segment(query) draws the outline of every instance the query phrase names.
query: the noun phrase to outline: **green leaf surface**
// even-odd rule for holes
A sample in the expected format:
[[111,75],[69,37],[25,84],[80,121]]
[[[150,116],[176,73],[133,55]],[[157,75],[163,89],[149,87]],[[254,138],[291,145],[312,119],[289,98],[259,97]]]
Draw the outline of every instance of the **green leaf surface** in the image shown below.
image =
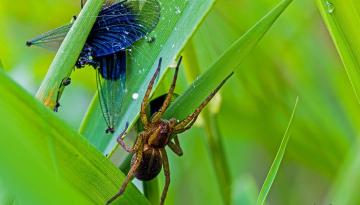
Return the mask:
[[269,192],[274,181],[282,161],[283,157],[285,153],[286,149],[290,136],[290,129],[294,118],[298,103],[298,98],[297,96],[296,100],[291,116],[290,120],[288,124],[281,143],[277,153],[273,162],[266,178],[260,191],[257,201],[256,205],[261,205],[265,204],[266,199]]
[[[118,191],[119,187],[124,179],[124,175],[105,158],[81,136],[66,124],[60,120],[50,111],[11,80],[0,69],[0,97],[0,112],[2,116],[0,123],[0,160],[1,164],[0,175],[0,204],[35,204],[39,205],[46,204],[103,204]],[[126,192],[115,204],[149,204],[139,191],[130,184]]]
[[36,95],[39,100],[52,109],[53,109],[56,103],[56,99],[59,86],[64,78],[69,77],[72,71],[89,33],[90,33],[92,26],[95,22],[97,14],[99,13],[105,0],[89,0],[85,5],[71,28],[62,43],[47,73],[45,78],[42,83]]
[[360,103],[360,50],[359,52],[360,44],[360,5],[358,1],[346,0],[317,0],[317,4],[320,11],[329,31],[335,45],[344,65],[346,71],[356,96],[358,102]]
[[[134,124],[140,110],[141,100],[142,100],[149,82],[157,66],[159,58],[163,57],[163,64],[159,78],[160,81],[164,75],[167,67],[173,65],[175,58],[183,48],[188,40],[192,35],[195,30],[214,3],[214,0],[209,0],[199,1],[193,0],[189,1],[161,0],[161,18],[157,27],[149,36],[155,38],[154,42],[150,43],[144,40],[138,43],[131,51],[129,64],[127,68],[127,92],[124,98],[122,111],[120,114],[121,118],[118,128],[113,136],[106,135],[104,131],[106,127],[100,108],[97,95],[95,96],[86,116],[81,126],[80,131],[96,147],[105,154],[109,154],[117,144],[116,141],[117,135],[124,129],[126,122]],[[139,97],[135,100],[131,99],[134,93],[137,93]]]

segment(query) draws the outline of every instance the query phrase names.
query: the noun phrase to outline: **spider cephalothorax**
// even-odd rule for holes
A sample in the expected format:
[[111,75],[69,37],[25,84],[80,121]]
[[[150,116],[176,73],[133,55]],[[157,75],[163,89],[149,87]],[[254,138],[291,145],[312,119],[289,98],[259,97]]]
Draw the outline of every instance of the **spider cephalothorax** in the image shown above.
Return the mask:
[[150,119],[147,117],[146,108],[149,104],[149,97],[154,83],[159,73],[161,65],[161,60],[160,58],[158,67],[149,84],[141,105],[140,118],[144,128],[142,132],[138,134],[135,144],[132,148],[127,147],[123,140],[126,134],[127,126],[123,133],[118,138],[119,144],[128,152],[134,154],[131,163],[131,167],[118,193],[109,200],[108,204],[115,200],[118,197],[123,194],[127,185],[134,176],[140,180],[145,181],[150,180],[157,176],[163,167],[165,176],[165,185],[161,197],[160,205],[164,203],[167,192],[170,182],[170,175],[169,164],[165,147],[168,146],[173,152],[179,156],[183,154],[178,138],[177,134],[181,133],[191,128],[201,111],[217,92],[231,75],[230,75],[220,83],[216,89],[207,97],[195,111],[183,120],[178,120],[174,118],[168,120],[161,118],[169,105],[173,96],[180,64],[182,58],[180,58],[176,67],[172,83],[168,93],[160,108],[153,114]]

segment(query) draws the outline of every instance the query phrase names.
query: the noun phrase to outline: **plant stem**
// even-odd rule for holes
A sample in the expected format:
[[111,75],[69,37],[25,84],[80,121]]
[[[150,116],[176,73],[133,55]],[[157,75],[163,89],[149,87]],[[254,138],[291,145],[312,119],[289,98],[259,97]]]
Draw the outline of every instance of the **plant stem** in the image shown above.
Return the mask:
[[150,181],[147,181],[143,182],[144,190],[144,194],[147,199],[153,204],[155,204],[155,205],[160,203],[160,199],[159,186],[158,179],[157,177]]
[[92,26],[95,22],[96,18],[102,7],[104,0],[88,0],[81,12],[66,36],[49,68],[48,72],[39,89],[36,95],[37,98],[46,106],[53,109],[56,103],[57,92],[62,80],[67,77],[69,77],[73,68],[84,45],[88,35],[90,33]]
[[231,196],[231,185],[232,185],[230,172],[229,169],[224,148],[223,147],[222,137],[219,132],[215,114],[209,112],[209,109],[205,109],[202,114],[204,121],[204,127],[206,132],[209,149],[217,178],[219,184],[220,192],[221,192],[224,204],[230,204]]
[[[204,123],[203,127],[206,133],[209,150],[219,186],[222,197],[224,204],[230,204],[231,196],[231,178],[230,173],[227,162],[225,153],[223,147],[222,138],[218,130],[215,114],[208,112],[210,111],[206,108],[202,111],[201,116],[204,120]],[[188,43],[184,56],[184,65],[188,65],[185,70],[187,77],[190,82],[198,76],[201,72],[198,63],[196,59],[196,54],[192,43]]]

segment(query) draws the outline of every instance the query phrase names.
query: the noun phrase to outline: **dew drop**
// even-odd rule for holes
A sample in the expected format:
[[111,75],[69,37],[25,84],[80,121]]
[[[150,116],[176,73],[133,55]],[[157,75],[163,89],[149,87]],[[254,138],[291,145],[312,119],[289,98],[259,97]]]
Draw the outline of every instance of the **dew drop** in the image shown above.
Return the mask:
[[177,5],[175,8],[175,14],[177,15],[181,14],[181,11],[179,7]]
[[331,14],[334,12],[335,8],[333,4],[334,3],[332,3],[328,1],[326,1],[327,11],[330,15]]
[[146,39],[148,43],[153,43],[155,40],[155,38],[153,37],[149,37]]
[[132,99],[135,100],[137,100],[139,98],[139,94],[137,93],[133,93],[132,95]]

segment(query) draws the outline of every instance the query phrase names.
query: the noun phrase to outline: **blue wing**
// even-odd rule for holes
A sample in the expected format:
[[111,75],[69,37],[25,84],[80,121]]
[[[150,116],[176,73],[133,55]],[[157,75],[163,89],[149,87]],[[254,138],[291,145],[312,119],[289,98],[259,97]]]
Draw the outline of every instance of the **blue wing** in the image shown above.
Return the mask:
[[149,0],[145,1],[133,0],[134,1],[128,0],[117,3],[105,8],[101,11],[97,20],[87,40],[86,46],[90,47],[93,52],[94,58],[111,54],[127,48],[142,38],[154,29],[158,22],[160,17],[160,6],[158,0]]

